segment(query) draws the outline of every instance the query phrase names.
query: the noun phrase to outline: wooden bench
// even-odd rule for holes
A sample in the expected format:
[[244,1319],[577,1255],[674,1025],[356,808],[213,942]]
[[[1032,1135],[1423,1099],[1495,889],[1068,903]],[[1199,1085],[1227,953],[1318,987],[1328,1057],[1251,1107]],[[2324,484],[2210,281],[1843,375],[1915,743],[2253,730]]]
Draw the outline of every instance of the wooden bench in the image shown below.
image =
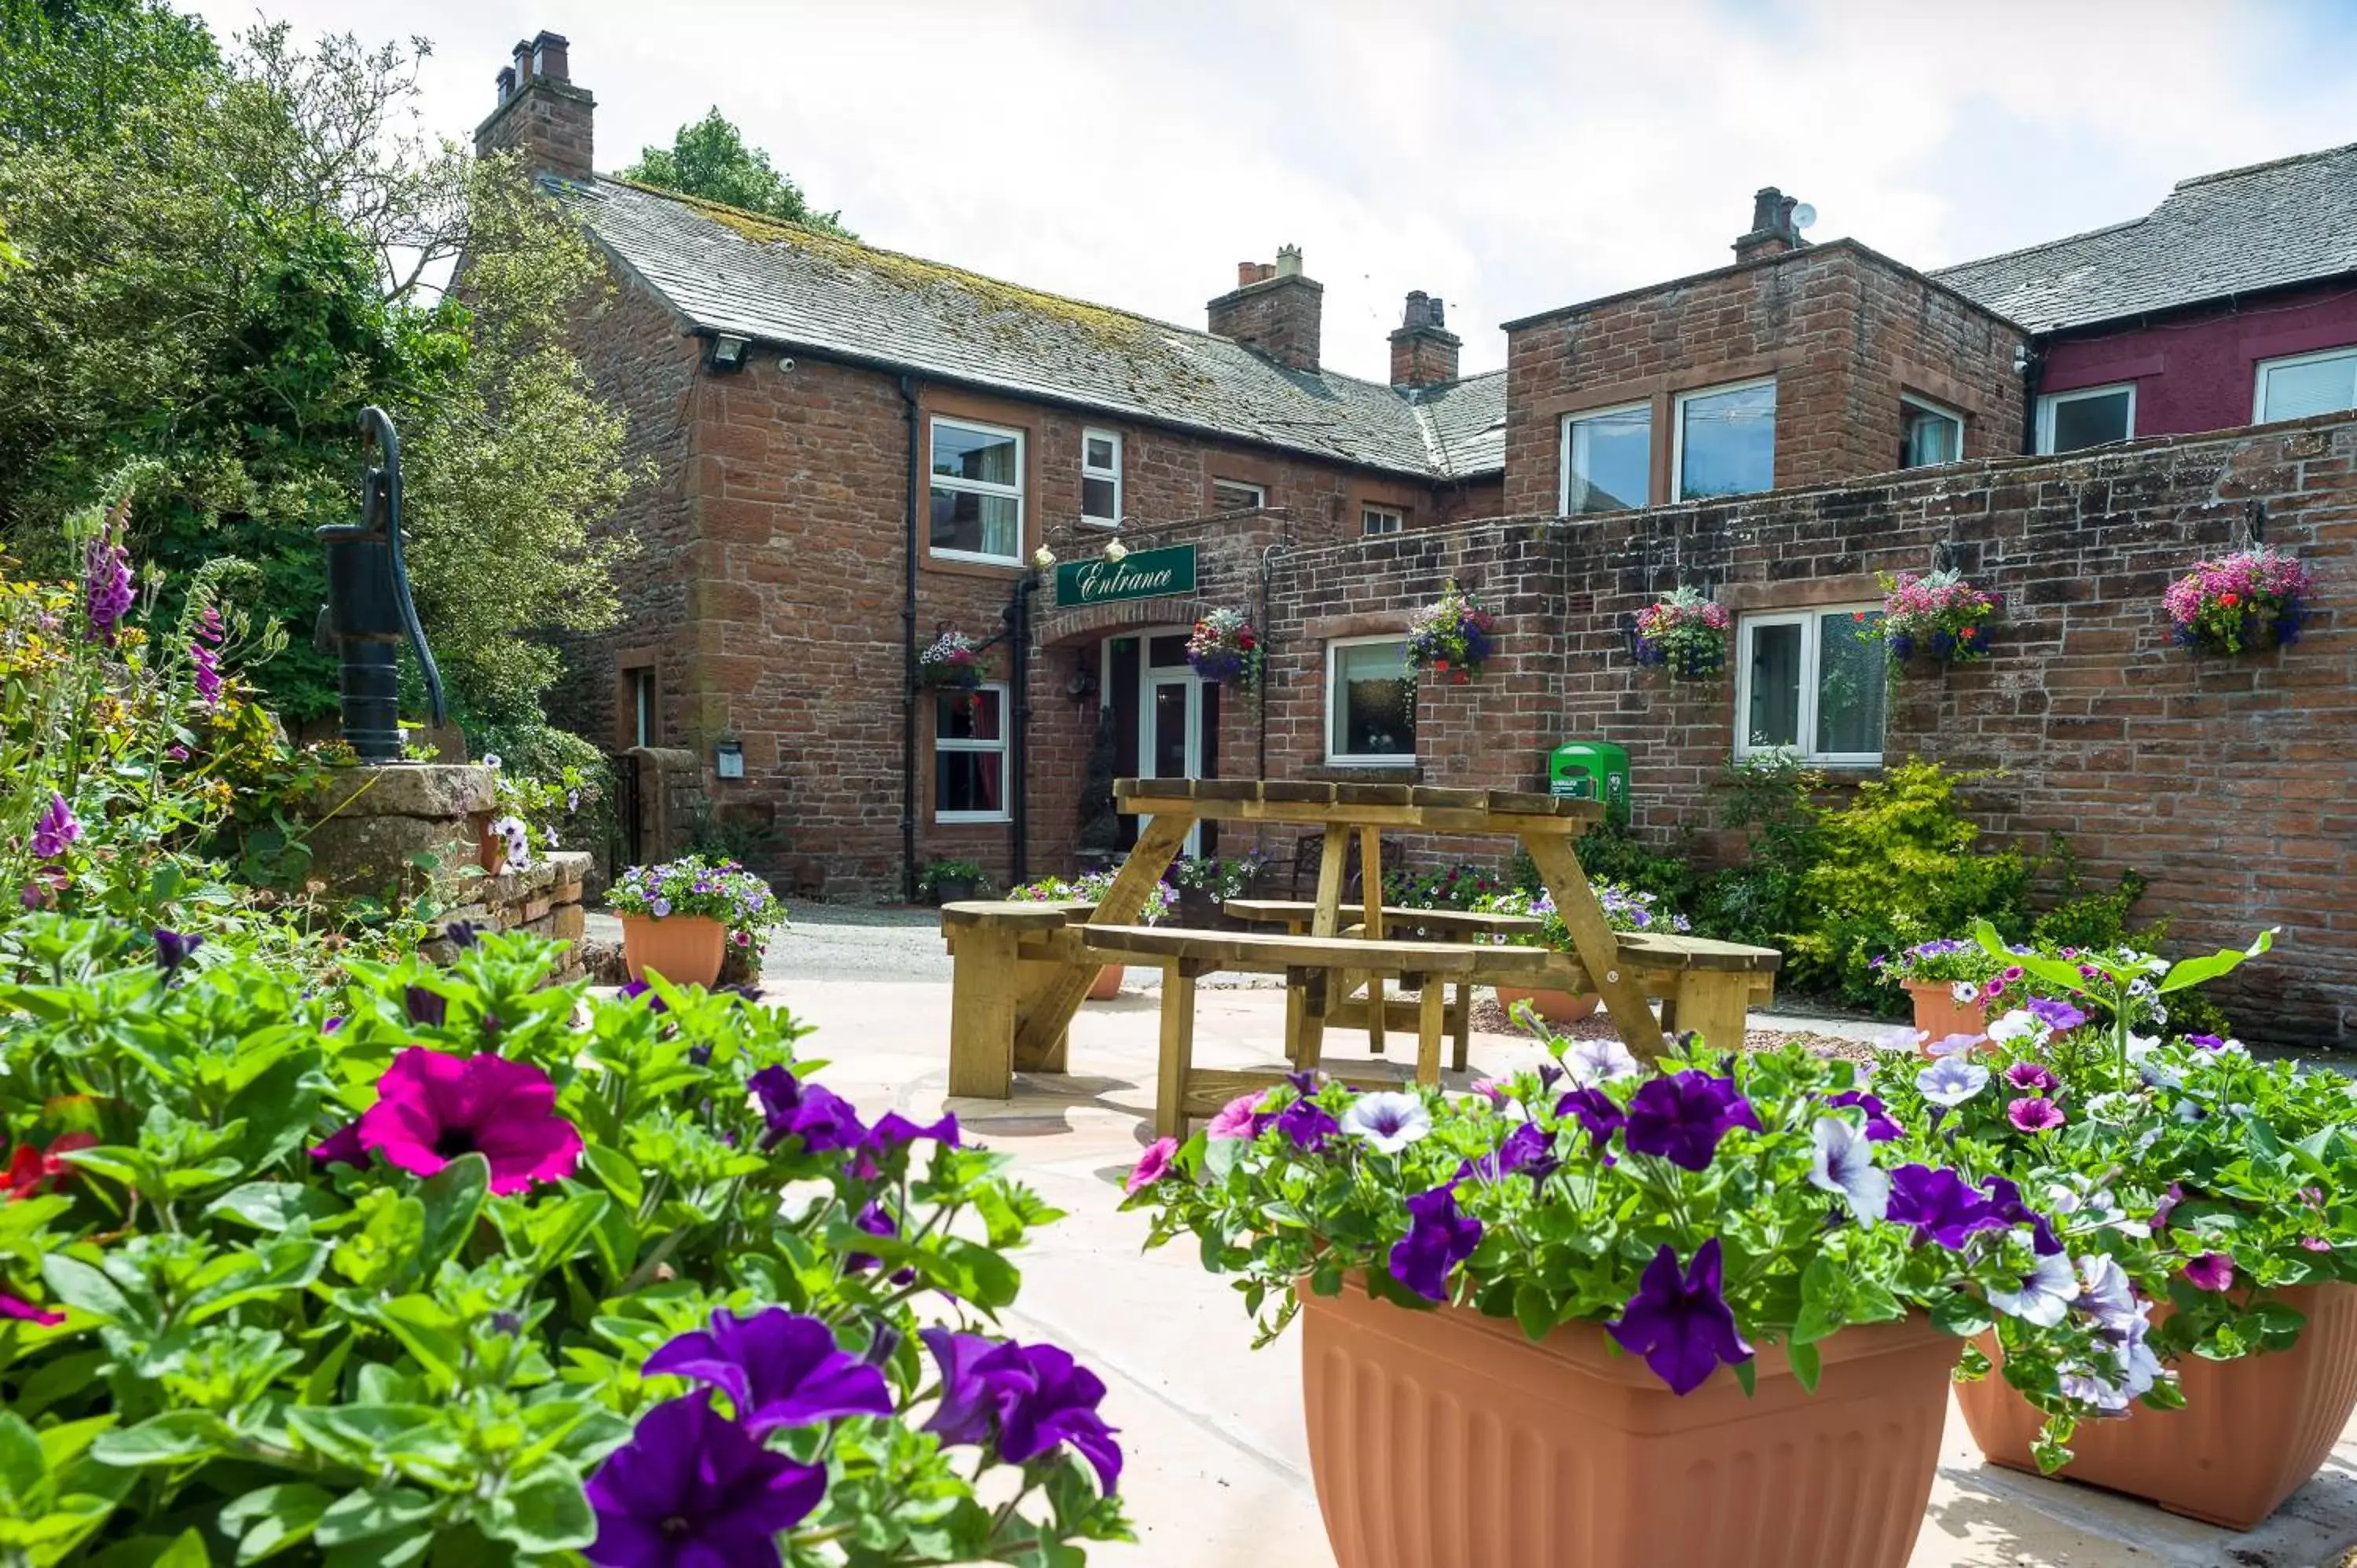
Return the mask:
[[[1300,1069],[1320,1066],[1324,1026],[1349,975],[1392,977],[1419,993],[1415,1081],[1434,1086],[1440,1082],[1445,980],[1469,979],[1478,968],[1499,973],[1539,972],[1550,956],[1544,950],[1271,933],[1228,933],[1140,927],[1087,925],[1075,928],[1085,950],[1102,961],[1148,961],[1159,964],[1165,973],[1155,1118],[1157,1136],[1181,1133],[1189,1116],[1211,1114],[1238,1094],[1283,1082],[1284,1073],[1272,1070],[1214,1071],[1192,1067],[1196,979],[1216,972],[1281,972],[1302,1000],[1297,1010],[1288,1007],[1287,1057]],[[1361,1088],[1388,1084],[1390,1079],[1351,1079]]]
[[1043,967],[1085,961],[1076,937],[1066,937],[1075,919],[1084,921],[1094,906],[1057,903],[972,901],[946,904],[942,910],[943,936],[953,956],[949,1095],[1008,1098],[1013,1071],[1066,1071],[1069,1028],[1060,1028],[1039,1047],[1018,1047],[1025,998],[1042,987]]
[[[1411,939],[1452,941],[1493,941],[1515,935],[1538,933],[1544,924],[1537,917],[1385,905],[1381,911],[1384,936],[1398,932]],[[1356,984],[1346,985],[1344,1000],[1329,1015],[1329,1026],[1365,1028],[1372,1052],[1383,1055],[1389,1026],[1415,1027],[1413,1004],[1383,999],[1380,979],[1370,979],[1361,998]],[[1223,912],[1249,925],[1275,925],[1295,935],[1308,932],[1318,911],[1313,901],[1245,898],[1227,900]],[[1454,1048],[1451,1066],[1462,1071],[1469,1060],[1472,983],[1461,981],[1453,983],[1446,1012]],[[1300,1000],[1288,994],[1288,1038],[1293,1035]],[[1344,928],[1343,934],[1361,934],[1365,929],[1362,923]]]

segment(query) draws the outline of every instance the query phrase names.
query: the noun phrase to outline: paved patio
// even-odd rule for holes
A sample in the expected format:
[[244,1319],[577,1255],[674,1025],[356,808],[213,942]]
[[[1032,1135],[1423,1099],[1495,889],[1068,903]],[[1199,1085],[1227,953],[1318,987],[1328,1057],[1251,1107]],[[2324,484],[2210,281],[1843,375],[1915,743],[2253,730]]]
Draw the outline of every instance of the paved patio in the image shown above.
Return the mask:
[[[1068,1215],[1017,1257],[1026,1282],[1013,1332],[1054,1337],[1103,1376],[1127,1458],[1124,1486],[1140,1543],[1091,1553],[1114,1568],[1320,1568],[1333,1561],[1324,1541],[1300,1423],[1298,1353],[1293,1337],[1254,1353],[1248,1322],[1225,1283],[1200,1271],[1187,1245],[1143,1253],[1144,1218],[1117,1212],[1120,1180],[1146,1142],[1153,1089],[1157,1004],[1134,974],[1120,1000],[1084,1006],[1073,1027],[1070,1078],[1018,1077],[1012,1101],[945,1100],[950,973],[930,914],[813,908],[796,911],[797,930],[772,949],[765,978],[770,995],[818,1027],[802,1048],[831,1062],[821,1076],[872,1118],[893,1107],[924,1119],[947,1107],[981,1140],[1014,1155],[1021,1177]],[[1985,1467],[1952,1408],[1942,1468],[1910,1568],[2325,1568],[2357,1541],[2357,1423],[2324,1471],[2257,1531],[2239,1536],[2088,1488]],[[1198,1011],[1197,1059],[1208,1067],[1265,1064],[1277,1054],[1282,994],[1265,988],[1202,993]],[[1504,1070],[1536,1058],[1536,1047],[1503,1036],[1476,1035],[1475,1072]]]

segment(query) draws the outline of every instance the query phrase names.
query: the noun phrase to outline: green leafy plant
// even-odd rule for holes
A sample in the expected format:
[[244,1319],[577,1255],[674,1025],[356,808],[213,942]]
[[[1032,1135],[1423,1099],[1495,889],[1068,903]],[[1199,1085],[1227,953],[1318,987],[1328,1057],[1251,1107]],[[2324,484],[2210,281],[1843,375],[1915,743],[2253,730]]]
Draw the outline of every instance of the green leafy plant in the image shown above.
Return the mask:
[[928,862],[920,871],[916,883],[920,895],[929,897],[937,896],[944,883],[967,883],[974,886],[978,895],[987,890],[991,885],[985,869],[977,862],[963,859],[935,859]]
[[[1054,1346],[1009,1342],[989,1326],[1020,1286],[1007,1251],[1056,1215],[944,1119],[866,1122],[794,1054],[802,1028],[782,1011],[667,983],[620,1001],[546,984],[556,948],[526,937],[476,939],[450,967],[359,963],[325,991],[250,956],[207,963],[179,936],[40,916],[12,927],[41,977],[0,981],[0,1557],[47,1564],[253,1562],[283,1551],[328,1563],[657,1562],[644,1542],[694,1543],[729,1563],[1080,1563],[1082,1541],[1127,1539],[1114,1489],[1122,1457],[1096,1409],[1103,1386]],[[699,1498],[683,1487],[703,1465],[759,1485]]]

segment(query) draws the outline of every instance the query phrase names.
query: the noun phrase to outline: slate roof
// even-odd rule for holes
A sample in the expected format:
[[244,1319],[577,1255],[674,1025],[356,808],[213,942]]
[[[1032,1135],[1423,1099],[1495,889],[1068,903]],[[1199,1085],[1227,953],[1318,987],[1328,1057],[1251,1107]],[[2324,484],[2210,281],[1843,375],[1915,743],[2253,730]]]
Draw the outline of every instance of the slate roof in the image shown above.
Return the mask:
[[2141,219],[1934,272],[1930,275],[2034,332],[2056,331],[2357,272],[2357,144],[2183,180],[2154,211]]
[[597,240],[696,328],[1102,411],[1109,414],[1283,447],[1329,459],[1432,478],[1460,478],[1502,467],[1503,372],[1411,393],[1329,371],[1299,372],[1224,338],[1049,294],[604,176],[585,183],[549,181],[547,188],[579,213]]

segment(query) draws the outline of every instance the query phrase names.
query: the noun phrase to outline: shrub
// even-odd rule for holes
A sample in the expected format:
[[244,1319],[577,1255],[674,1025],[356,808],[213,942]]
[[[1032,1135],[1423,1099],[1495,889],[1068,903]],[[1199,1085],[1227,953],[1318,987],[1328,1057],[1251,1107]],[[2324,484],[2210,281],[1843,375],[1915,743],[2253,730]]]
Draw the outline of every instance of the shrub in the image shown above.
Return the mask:
[[[556,948],[528,937],[480,938],[452,966],[354,964],[352,979],[315,995],[278,967],[246,957],[157,968],[120,928],[38,917],[16,923],[44,973],[0,988],[0,1136],[24,1185],[0,1210],[0,1543],[35,1529],[34,1563],[248,1563],[286,1547],[333,1563],[630,1562],[632,1530],[681,1530],[731,1564],[812,1563],[856,1536],[857,1563],[1081,1562],[1075,1541],[1127,1538],[1114,1491],[1122,1456],[1095,1409],[1103,1386],[1054,1346],[1005,1342],[987,1328],[1018,1290],[1006,1251],[1055,1215],[947,1118],[923,1127],[893,1113],[869,1127],[794,1056],[802,1029],[784,1011],[666,983],[627,1002],[544,984]],[[700,1511],[664,1489],[665,1453],[682,1446],[763,1480],[764,1510]],[[442,1083],[493,1091],[488,1101],[425,1092]]]

